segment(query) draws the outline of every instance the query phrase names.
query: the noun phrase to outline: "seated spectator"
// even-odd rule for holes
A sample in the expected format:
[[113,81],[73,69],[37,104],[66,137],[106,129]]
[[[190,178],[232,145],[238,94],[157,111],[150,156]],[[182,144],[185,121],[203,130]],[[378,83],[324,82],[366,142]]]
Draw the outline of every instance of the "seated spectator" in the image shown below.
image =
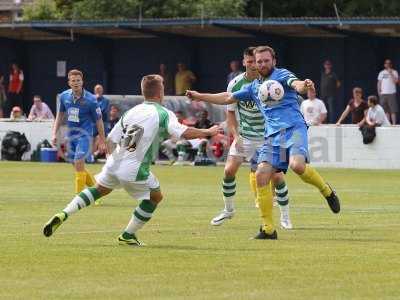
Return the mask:
[[109,123],[109,130],[111,130],[118,121],[120,118],[120,111],[119,107],[115,105],[111,105],[110,107],[109,118],[108,117]]
[[385,113],[383,108],[378,103],[378,99],[377,97],[373,95],[368,97],[368,104],[369,108],[366,117],[366,122],[369,126],[373,127],[384,126],[389,126],[391,125]]
[[200,129],[207,129],[213,126],[213,124],[208,118],[208,112],[209,111],[205,110],[201,112],[201,114],[200,119],[195,123],[194,127]]
[[25,115],[23,113],[22,109],[18,106],[14,106],[11,111],[10,118],[12,120],[19,120],[21,121],[26,119]]
[[237,76],[242,73],[240,69],[240,62],[236,60],[234,60],[230,62],[230,68],[231,72],[227,75],[227,84],[228,84]]
[[363,93],[361,88],[356,86],[353,90],[353,97],[348,103],[348,104],[336,124],[336,125],[340,125],[343,121],[348,115],[350,112],[351,114],[351,118],[352,124],[357,124],[360,128],[365,122],[365,117],[367,113],[368,109],[368,105],[366,101],[362,99]]
[[308,99],[304,100],[301,104],[300,110],[303,115],[305,120],[308,125],[312,125],[313,126],[322,124],[326,119],[327,115],[327,111],[324,102],[316,97],[316,95],[315,91],[313,91],[309,90],[307,94],[308,95]]
[[33,103],[34,103],[31,108],[28,118],[28,120],[33,121],[38,121],[46,119],[50,120],[54,119],[54,116],[47,104],[43,102],[41,96],[37,95],[36,94],[33,98]]
[[159,73],[157,73],[163,77],[163,79],[165,95],[173,95],[173,89],[174,85],[173,78],[172,74],[168,71],[166,64],[162,63],[161,63],[159,67]]

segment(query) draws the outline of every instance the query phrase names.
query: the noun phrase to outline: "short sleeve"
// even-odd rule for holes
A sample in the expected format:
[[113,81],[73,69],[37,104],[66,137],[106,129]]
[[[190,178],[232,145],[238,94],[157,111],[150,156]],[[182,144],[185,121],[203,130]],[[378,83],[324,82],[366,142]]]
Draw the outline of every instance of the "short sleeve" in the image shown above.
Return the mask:
[[59,112],[65,112],[66,110],[63,97],[61,96],[60,95],[59,104],[60,102],[59,108]]
[[319,100],[320,110],[322,114],[328,113],[327,112],[327,110],[325,104],[324,105],[323,101]]
[[232,96],[232,97],[238,101],[249,101],[251,98],[252,100],[251,93],[252,84],[249,84],[244,86],[240,90],[233,93]]
[[188,127],[185,125],[179,123],[178,120],[173,112],[169,111],[168,112],[169,117],[168,121],[168,125],[167,130],[169,134],[177,138],[180,138],[183,133],[185,132]]
[[398,79],[398,73],[395,69],[393,72],[394,77]]
[[226,105],[226,107],[227,111],[231,111],[235,112],[237,108],[237,103],[231,103],[233,104]]
[[380,82],[383,78],[383,72],[382,71],[378,74],[378,78],[377,78]]
[[117,144],[121,141],[123,134],[123,129],[122,122],[123,116],[115,125],[111,131],[108,135],[108,139],[112,141],[113,143]]
[[20,71],[19,75],[19,79],[20,81],[24,81],[24,75],[22,71]]

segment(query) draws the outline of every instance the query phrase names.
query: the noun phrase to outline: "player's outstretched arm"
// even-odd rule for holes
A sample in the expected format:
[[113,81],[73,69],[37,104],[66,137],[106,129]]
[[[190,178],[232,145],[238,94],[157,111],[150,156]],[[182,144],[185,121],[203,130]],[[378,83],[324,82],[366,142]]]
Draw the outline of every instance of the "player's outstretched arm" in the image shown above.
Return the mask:
[[189,91],[186,91],[186,95],[190,100],[195,101],[201,101],[219,105],[225,105],[235,103],[236,101],[232,96],[232,94],[228,92],[216,93],[217,94],[204,93],[200,93],[196,91],[191,90],[187,90]]
[[220,128],[218,125],[214,125],[208,129],[198,129],[193,127],[189,127],[185,130],[181,136],[182,137],[186,139],[205,138],[211,137],[219,133]]
[[315,91],[315,87],[313,81],[309,79],[305,79],[304,81],[298,80],[293,81],[291,85],[291,87],[295,89],[297,93],[302,94],[306,94],[308,90],[312,90]]
[[64,112],[58,112],[56,116],[56,118],[53,125],[52,131],[52,135],[51,144],[55,146],[57,142],[57,134],[60,127],[64,118]]

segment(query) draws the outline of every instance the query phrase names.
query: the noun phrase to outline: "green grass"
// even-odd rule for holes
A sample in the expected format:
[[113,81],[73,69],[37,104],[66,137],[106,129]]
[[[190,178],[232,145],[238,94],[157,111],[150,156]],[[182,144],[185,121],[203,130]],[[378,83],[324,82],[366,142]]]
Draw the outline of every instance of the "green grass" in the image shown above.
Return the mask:
[[[296,229],[291,231],[278,230],[279,241],[260,241],[248,240],[257,232],[260,221],[248,187],[247,169],[243,168],[238,176],[237,214],[229,223],[217,228],[210,226],[209,221],[222,207],[220,188],[222,167],[154,167],[153,171],[159,179],[165,196],[153,219],[138,235],[148,245],[140,249],[117,245],[116,238],[127,223],[137,203],[120,189],[108,196],[100,207],[90,207],[73,216],[49,239],[41,234],[43,224],[71,200],[73,188],[73,175],[71,166],[65,164],[9,163],[1,162],[0,167],[0,299],[364,299],[399,299],[400,265],[399,255],[400,243],[400,202],[400,173],[395,171],[321,170],[321,174],[337,189],[342,201],[342,212],[338,215],[332,214],[324,200],[315,189],[303,183],[291,172],[287,177],[291,200],[291,216]],[[97,172],[101,165],[90,166],[91,172]],[[274,214],[278,221],[278,209]]]

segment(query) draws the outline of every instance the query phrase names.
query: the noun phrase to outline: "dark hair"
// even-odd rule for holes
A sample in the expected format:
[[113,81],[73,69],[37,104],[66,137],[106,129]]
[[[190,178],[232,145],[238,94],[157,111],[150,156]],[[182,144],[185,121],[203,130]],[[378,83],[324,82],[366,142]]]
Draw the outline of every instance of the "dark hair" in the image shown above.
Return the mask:
[[378,104],[378,100],[377,96],[373,95],[369,96],[368,97],[368,101],[370,101],[374,106]]
[[256,47],[246,47],[248,48],[244,49],[243,54],[243,56],[253,56],[254,54],[254,49],[255,51]]
[[258,53],[267,52],[269,52],[274,60],[276,57],[276,55],[274,49],[268,46],[259,46],[254,49],[254,55]]
[[42,102],[42,97],[39,95],[34,95],[33,98],[39,98]]

